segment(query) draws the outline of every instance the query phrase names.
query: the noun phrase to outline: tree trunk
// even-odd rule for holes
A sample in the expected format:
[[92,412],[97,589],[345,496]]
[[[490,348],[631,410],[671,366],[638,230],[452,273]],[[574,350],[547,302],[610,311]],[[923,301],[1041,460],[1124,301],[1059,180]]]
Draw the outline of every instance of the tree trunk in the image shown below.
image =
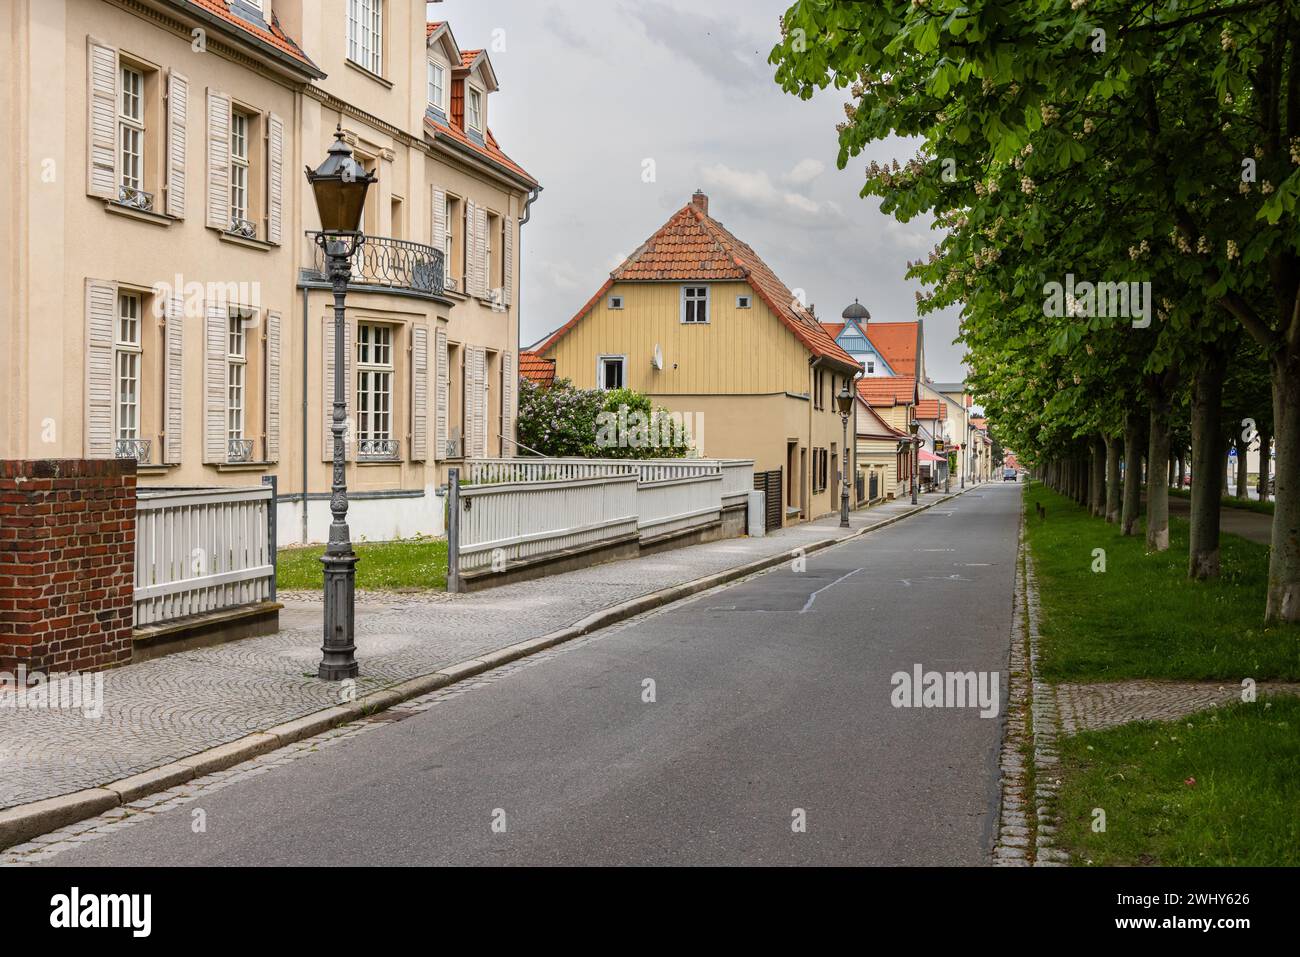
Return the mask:
[[1268,592],[1265,616],[1266,621],[1300,621],[1300,354],[1288,358],[1285,351],[1280,351],[1270,362],[1273,398],[1276,447],[1275,506],[1271,539]]
[[1105,518],[1108,523],[1119,524],[1121,509],[1120,463],[1123,455],[1123,440],[1113,435],[1106,438],[1106,477]]
[[1228,357],[1219,349],[1207,349],[1193,384],[1191,427],[1192,435],[1193,477],[1191,501],[1188,575],[1194,579],[1217,578],[1220,573],[1220,505],[1222,472],[1216,467],[1222,455],[1222,397]]
[[1249,443],[1244,441],[1238,441],[1238,449],[1236,487],[1236,497],[1243,500],[1248,499],[1248,459]]
[[1170,415],[1170,401],[1166,390],[1162,389],[1149,400],[1150,414],[1150,430],[1148,446],[1148,480],[1147,484],[1146,541],[1148,550],[1163,551],[1169,548],[1169,518],[1167,472],[1167,465],[1170,443],[1169,419]]
[[1139,441],[1141,432],[1140,423],[1140,413],[1135,409],[1127,413],[1123,437],[1125,466],[1122,507],[1121,531],[1124,536],[1136,535],[1140,509],[1140,498],[1141,452]]
[[1269,500],[1269,480],[1271,476],[1271,451],[1272,439],[1266,426],[1259,429],[1260,457],[1258,495],[1261,502]]
[[1107,445],[1104,437],[1099,434],[1092,439],[1091,470],[1089,488],[1089,504],[1090,514],[1096,517],[1104,517],[1105,513],[1106,491],[1105,473],[1106,469],[1106,453]]
[[1174,487],[1175,473],[1176,464],[1175,461],[1174,456],[1171,451],[1168,463],[1167,487]]
[[1184,487],[1186,478],[1186,457],[1181,451],[1178,457],[1177,482],[1176,487],[1181,490]]
[[1076,500],[1079,505],[1086,508],[1089,500],[1089,470],[1088,459],[1082,455],[1076,461]]

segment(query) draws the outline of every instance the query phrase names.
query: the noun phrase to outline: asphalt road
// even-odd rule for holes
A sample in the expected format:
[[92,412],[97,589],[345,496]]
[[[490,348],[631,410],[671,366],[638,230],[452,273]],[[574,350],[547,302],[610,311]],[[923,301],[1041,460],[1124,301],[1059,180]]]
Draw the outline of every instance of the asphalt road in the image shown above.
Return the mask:
[[[812,555],[801,572],[787,566],[617,626],[543,661],[471,688],[431,709],[264,773],[54,857],[52,865],[785,864],[985,864],[995,836],[999,747],[1006,682],[1020,485],[993,483],[850,544]],[[986,720],[974,709],[894,708],[890,675],[917,665],[940,671],[1000,671],[1000,716]],[[191,832],[191,811],[206,811],[207,833]],[[654,679],[655,702],[643,702],[644,679]],[[796,830],[797,808],[803,812],[807,830]]]

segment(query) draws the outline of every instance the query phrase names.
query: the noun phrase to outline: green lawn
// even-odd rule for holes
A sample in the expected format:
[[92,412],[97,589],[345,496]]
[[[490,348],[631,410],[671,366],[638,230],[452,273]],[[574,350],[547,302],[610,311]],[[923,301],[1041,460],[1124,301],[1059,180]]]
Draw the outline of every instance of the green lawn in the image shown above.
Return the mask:
[[[1076,862],[1104,865],[1298,866],[1300,857],[1300,699],[1278,696],[1198,714],[1172,723],[1143,722],[1062,739],[1060,747],[1062,784],[1058,800],[1061,844],[1076,855]],[[1105,811],[1105,832],[1092,830],[1096,807]]]
[[[358,590],[445,590],[447,570],[447,543],[445,539],[418,538],[399,542],[357,544],[355,550],[360,559],[356,567],[356,586]],[[321,590],[323,586],[323,568],[320,559],[325,549],[320,546],[279,550],[277,557],[277,588],[284,590]]]
[[[1300,625],[1263,627],[1268,548],[1230,535],[1222,536],[1222,579],[1210,583],[1187,580],[1187,522],[1171,520],[1171,548],[1165,553],[1147,554],[1143,537],[1121,537],[1117,527],[1089,515],[1084,508],[1034,482],[1025,493],[1027,535],[1035,560],[1042,612],[1041,672],[1050,681],[1109,681],[1142,678],[1169,679],[1221,679],[1238,683],[1244,676],[1257,679],[1300,679]],[[1106,572],[1092,573],[1093,549],[1105,549]],[[1035,514],[1035,502],[1045,505],[1046,520]]]

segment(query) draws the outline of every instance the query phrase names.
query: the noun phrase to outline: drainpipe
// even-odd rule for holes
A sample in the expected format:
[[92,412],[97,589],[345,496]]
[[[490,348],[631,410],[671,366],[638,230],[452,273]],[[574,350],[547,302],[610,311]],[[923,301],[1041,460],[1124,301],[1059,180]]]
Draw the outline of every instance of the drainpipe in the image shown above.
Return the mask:
[[301,445],[302,464],[301,468],[302,490],[302,544],[307,544],[308,538],[308,365],[309,289],[302,287],[302,329],[303,357],[302,390],[301,410],[302,420],[301,430],[302,434]]
[[[522,277],[523,266],[522,257],[522,228],[531,220],[531,206],[539,197],[543,189],[541,186],[536,186],[529,193],[524,204],[523,214],[519,221],[520,240],[515,244],[519,262],[516,271],[520,290],[515,298],[516,349],[516,381],[513,385],[513,392],[518,395],[518,369],[519,355],[524,345],[522,337],[522,292],[523,288]],[[515,447],[515,455],[518,451],[517,434],[517,415],[511,419],[516,434],[507,438]],[[505,458],[506,452],[503,446],[501,453]]]
[[[812,460],[816,381],[815,375],[822,362],[822,357],[810,357],[809,364],[809,388],[808,427],[807,436],[809,441],[808,452],[808,461],[809,471],[808,482],[804,487],[807,491],[807,501],[800,504],[804,506],[804,521],[810,521],[812,517],[812,488],[816,465]],[[801,474],[801,483],[803,478]]]

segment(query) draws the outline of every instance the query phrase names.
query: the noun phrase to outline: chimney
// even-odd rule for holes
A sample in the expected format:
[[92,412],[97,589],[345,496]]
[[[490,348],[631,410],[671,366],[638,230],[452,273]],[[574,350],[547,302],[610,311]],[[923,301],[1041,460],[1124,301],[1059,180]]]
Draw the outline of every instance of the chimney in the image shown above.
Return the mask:
[[692,205],[706,216],[709,216],[709,200],[707,195],[697,188],[692,197]]

